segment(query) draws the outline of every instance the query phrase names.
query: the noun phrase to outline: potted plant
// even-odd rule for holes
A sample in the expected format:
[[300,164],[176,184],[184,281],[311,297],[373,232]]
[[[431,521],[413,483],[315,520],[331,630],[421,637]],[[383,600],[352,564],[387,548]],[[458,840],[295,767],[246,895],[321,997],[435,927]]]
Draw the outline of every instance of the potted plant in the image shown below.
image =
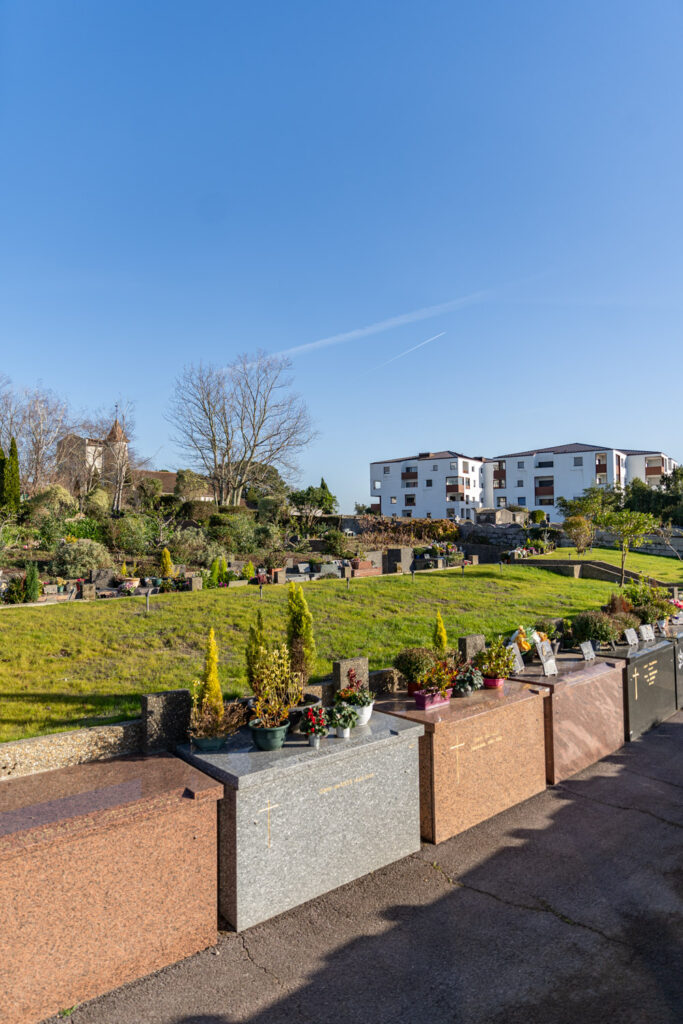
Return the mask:
[[508,650],[502,636],[498,636],[489,646],[475,655],[474,665],[482,672],[484,688],[501,688],[514,667],[514,655],[512,651]]
[[456,670],[446,661],[437,661],[420,680],[420,688],[414,692],[415,707],[420,710],[426,710],[449,703],[456,677]]
[[358,678],[355,670],[351,668],[347,673],[348,685],[334,694],[335,703],[344,703],[355,708],[358,715],[358,727],[367,725],[372,715],[374,704],[374,696],[369,688],[363,687],[361,682]]
[[408,695],[413,696],[416,690],[420,688],[420,680],[434,664],[436,660],[435,652],[430,648],[420,647],[412,647],[401,650],[394,659],[393,666],[406,679]]
[[344,739],[350,738],[350,730],[357,724],[358,716],[356,709],[347,704],[339,704],[329,713],[329,721],[332,726],[336,728],[337,737]]
[[275,750],[282,747],[289,727],[288,713],[302,700],[302,688],[300,675],[292,671],[289,653],[286,645],[278,645],[269,650],[262,648],[259,652],[259,657],[255,666],[252,685],[255,695],[254,709],[256,716],[249,724],[256,746],[262,750]]
[[301,731],[301,725],[304,716],[309,709],[314,709],[322,705],[322,700],[314,694],[308,693],[304,693],[300,701],[289,713],[289,717],[290,733],[296,734]]
[[232,703],[225,707],[218,675],[218,652],[213,629],[211,627],[208,639],[203,677],[193,683],[192,704],[189,733],[191,741],[201,750],[208,752],[214,752],[219,750],[228,736],[233,734],[245,722],[246,710],[242,704]]
[[456,697],[464,697],[483,687],[483,677],[481,672],[470,660],[458,669],[453,690]]
[[328,723],[326,711],[321,707],[308,708],[304,713],[299,726],[299,731],[303,734],[308,736],[309,745],[317,749],[320,745],[321,737],[326,736],[328,731]]

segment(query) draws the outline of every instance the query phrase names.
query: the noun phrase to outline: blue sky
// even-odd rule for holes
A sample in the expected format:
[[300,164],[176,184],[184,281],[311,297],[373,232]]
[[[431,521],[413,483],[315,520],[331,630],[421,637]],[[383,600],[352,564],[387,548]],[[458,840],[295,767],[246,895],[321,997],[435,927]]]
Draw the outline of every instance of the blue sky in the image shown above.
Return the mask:
[[348,511],[355,500],[368,500],[368,461],[450,447],[476,456],[570,441],[662,449],[683,460],[681,416],[683,5],[672,2],[400,2],[283,2],[0,0],[0,367],[20,387],[41,380],[84,409],[109,405],[120,396],[135,401],[139,446],[161,469],[179,465],[163,415],[174,378],[184,363],[201,359],[223,363],[245,350],[292,350],[295,385],[306,398],[321,435],[302,460],[301,484],[325,477]]

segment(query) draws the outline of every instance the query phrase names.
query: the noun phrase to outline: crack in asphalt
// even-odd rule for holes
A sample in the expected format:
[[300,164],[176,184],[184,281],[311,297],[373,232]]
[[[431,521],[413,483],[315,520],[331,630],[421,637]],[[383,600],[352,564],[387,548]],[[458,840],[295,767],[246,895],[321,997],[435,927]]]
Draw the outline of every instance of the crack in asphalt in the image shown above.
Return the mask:
[[461,888],[490,898],[506,906],[536,913],[547,913],[569,926],[586,930],[600,937],[604,940],[633,952],[631,945],[622,939],[609,935],[596,927],[573,919],[559,911],[545,900],[537,897],[538,905],[528,904],[507,899],[492,892],[451,877],[437,862],[432,862],[431,866],[445,878],[450,885],[457,888]]
[[254,966],[276,982],[281,988],[285,987],[280,978],[275,975],[272,971],[255,960],[248,947],[246,942],[246,938],[243,934],[236,937],[241,941],[243,949],[248,959]]
[[559,788],[564,789],[564,791],[604,806],[625,811],[632,811],[649,816],[660,822],[679,829],[683,828],[683,824],[664,817],[646,809],[629,805],[622,805],[606,801],[560,784]]

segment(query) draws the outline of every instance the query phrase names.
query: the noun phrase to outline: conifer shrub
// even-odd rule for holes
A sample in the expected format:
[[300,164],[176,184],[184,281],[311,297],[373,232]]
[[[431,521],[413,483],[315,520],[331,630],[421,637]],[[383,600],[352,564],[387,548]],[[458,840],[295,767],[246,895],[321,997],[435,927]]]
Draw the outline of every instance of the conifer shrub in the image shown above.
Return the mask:
[[433,647],[438,657],[441,659],[445,658],[448,652],[448,640],[446,631],[440,611],[438,609],[433,633]]
[[160,571],[162,579],[169,579],[173,574],[173,564],[169,550],[166,547],[162,550],[160,564]]
[[213,626],[209,632],[206,649],[204,671],[200,682],[199,697],[200,704],[211,709],[220,717],[223,712],[223,698],[218,675],[218,651]]
[[49,568],[50,575],[69,579],[85,577],[91,570],[102,568],[108,568],[112,566],[112,557],[107,548],[95,541],[84,539],[68,540],[64,539],[59,542]]
[[255,568],[251,560],[249,560],[242,570],[242,578],[249,580],[253,578],[256,574]]
[[30,562],[26,568],[26,575],[24,587],[25,592],[24,597],[24,602],[36,602],[40,595],[41,590],[37,566],[35,562]]
[[269,647],[268,639],[264,626],[261,608],[257,609],[256,623],[250,626],[245,650],[247,676],[249,684],[252,688],[263,652],[268,651]]
[[289,587],[287,610],[287,641],[293,672],[300,675],[304,686],[315,666],[316,650],[313,627],[313,618],[307,604],[301,584],[290,582]]

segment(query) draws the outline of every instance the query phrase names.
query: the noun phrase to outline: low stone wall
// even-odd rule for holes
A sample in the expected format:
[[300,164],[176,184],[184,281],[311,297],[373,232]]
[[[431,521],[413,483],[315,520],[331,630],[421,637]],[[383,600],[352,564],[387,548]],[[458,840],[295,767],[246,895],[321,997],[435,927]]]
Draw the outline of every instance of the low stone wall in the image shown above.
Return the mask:
[[143,739],[143,723],[141,718],[131,721],[110,725],[79,729],[0,744],[0,778],[17,777],[123,755],[141,752]]

